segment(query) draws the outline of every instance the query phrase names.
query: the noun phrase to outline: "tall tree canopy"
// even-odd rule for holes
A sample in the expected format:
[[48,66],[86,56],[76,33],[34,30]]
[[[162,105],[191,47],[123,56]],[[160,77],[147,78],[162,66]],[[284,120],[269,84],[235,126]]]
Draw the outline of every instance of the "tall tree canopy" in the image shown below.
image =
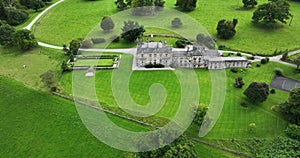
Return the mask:
[[24,30],[19,30],[14,33],[13,38],[14,45],[15,45],[19,48],[24,51],[31,49],[37,46],[38,45],[36,40],[35,39],[35,38],[31,32],[31,31],[23,29]]
[[295,124],[300,125],[300,88],[295,88],[297,89],[293,89],[290,93],[288,101],[279,105],[279,110],[291,123]]
[[195,9],[197,5],[197,0],[177,0],[175,6],[176,6],[180,9],[184,11],[191,11]]
[[263,82],[252,82],[249,86],[244,92],[244,93],[250,100],[251,101],[255,103],[263,102],[266,101],[269,95],[269,88],[268,84],[267,84]]
[[143,25],[139,25],[138,22],[134,22],[129,20],[127,23],[125,20],[124,25],[122,29],[121,38],[122,38],[126,41],[129,42],[133,42],[145,32],[144,26]]
[[233,37],[236,33],[236,32],[235,28],[238,22],[238,20],[237,19],[233,19],[233,21],[228,21],[224,19],[218,22],[217,29],[217,33],[220,38],[225,39],[229,39]]
[[295,60],[294,58],[294,62],[297,66],[297,70],[299,70],[300,64],[300,56],[298,56]]
[[287,21],[292,15],[290,12],[290,7],[289,3],[285,0],[269,0],[269,2],[264,4],[260,5],[257,9],[253,14],[252,19],[254,23],[263,22],[269,24],[276,23],[276,21],[279,21],[283,23],[286,23],[286,19]]
[[14,27],[11,26],[7,24],[3,23],[0,20],[0,45],[7,46],[13,46],[14,44],[13,39],[13,35],[15,31]]
[[115,25],[112,19],[111,18],[111,17],[106,16],[104,17],[103,18],[100,25],[101,27],[104,31],[108,31],[113,29]]
[[257,4],[257,0],[242,0],[242,1],[244,5],[244,7],[250,7],[254,8],[258,3]]

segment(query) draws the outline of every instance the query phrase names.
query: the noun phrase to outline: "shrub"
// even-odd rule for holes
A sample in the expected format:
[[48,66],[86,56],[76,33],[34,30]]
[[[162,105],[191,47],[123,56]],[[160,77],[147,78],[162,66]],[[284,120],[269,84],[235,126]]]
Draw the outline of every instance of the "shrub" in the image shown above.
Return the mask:
[[275,75],[279,76],[283,76],[283,70],[279,68],[276,68],[274,71]]
[[151,64],[145,65],[145,68],[164,68],[165,66],[161,64],[153,64],[149,63]]
[[106,16],[104,17],[103,18],[101,22],[100,26],[104,31],[108,31],[113,29],[115,25],[112,19],[111,18],[111,17]]
[[253,56],[249,57],[248,55],[247,58],[249,60],[255,60],[255,57]]
[[261,65],[260,64],[256,64],[256,67],[261,67]]
[[242,56],[240,52],[239,53],[238,51],[237,56]]
[[287,136],[293,139],[300,140],[300,126],[293,124],[289,124],[286,130],[285,129],[285,133],[287,134]]
[[178,40],[177,40],[175,44],[176,44],[178,48],[185,48],[186,46],[187,45],[192,43],[186,39],[180,39]]
[[218,48],[219,50],[223,50],[227,48],[226,47],[225,45],[219,45]]
[[243,78],[242,77],[238,77],[237,79],[236,77],[235,87],[238,88],[242,88],[244,85]]
[[246,102],[242,101],[241,103],[240,101],[240,105],[243,107],[247,107],[247,106]]
[[57,87],[55,86],[54,86],[50,88],[51,93],[52,92],[56,92],[57,91]]
[[91,39],[94,44],[104,43],[106,40],[103,38],[93,38]]
[[280,60],[285,61],[289,60],[288,59],[288,52],[285,52],[282,56]]
[[238,73],[238,69],[237,68],[233,68],[232,67],[231,72],[236,73]]
[[261,59],[260,63],[261,61],[261,64],[266,64],[267,63],[267,59],[266,58],[262,58],[264,59]]
[[177,28],[181,27],[182,25],[182,23],[180,19],[178,18],[174,18],[171,23],[172,25],[172,27]]
[[86,39],[82,41],[82,47],[85,48],[91,48],[94,44],[92,40],[90,39]]
[[275,89],[273,89],[269,92],[272,94],[275,94],[276,93]]

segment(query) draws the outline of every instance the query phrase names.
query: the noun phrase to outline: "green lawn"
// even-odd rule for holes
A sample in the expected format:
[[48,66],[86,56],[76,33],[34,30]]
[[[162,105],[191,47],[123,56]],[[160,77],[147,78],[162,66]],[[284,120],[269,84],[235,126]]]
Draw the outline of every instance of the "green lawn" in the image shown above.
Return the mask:
[[[21,82],[30,87],[39,88],[43,86],[40,80],[40,75],[49,70],[50,69],[56,71],[59,75],[60,71],[61,62],[63,58],[62,51],[45,48],[37,48],[30,51],[24,52],[20,51],[16,49],[9,49],[0,47],[0,61],[1,59],[0,68],[0,75],[6,76],[13,79]],[[23,69],[23,65],[26,65],[26,69]]]
[[[2,157],[124,157],[129,154],[112,148],[102,143],[93,136],[89,132],[83,125],[73,103],[53,96],[24,87],[22,84],[0,76],[0,85],[1,89],[0,94],[1,98],[0,103],[0,113],[1,123],[0,121],[1,140],[0,145],[1,149],[0,153]],[[109,118],[123,128],[135,131],[144,131],[150,129],[130,122],[109,115]]]
[[98,59],[100,60],[94,59],[77,59],[75,63],[75,66],[91,66],[98,65],[96,66],[107,67],[105,66],[109,67],[113,66],[114,62],[114,60],[112,59]]
[[[227,70],[227,83],[226,98],[222,113],[215,126],[211,132],[205,137],[212,139],[229,139],[234,138],[239,139],[243,139],[255,137],[260,138],[272,138],[282,133],[286,125],[286,121],[280,118],[276,113],[271,110],[271,107],[282,102],[288,98],[288,93],[277,90],[275,94],[270,95],[267,101],[258,105],[252,105],[242,93],[251,82],[255,81],[271,83],[274,74],[273,72],[276,67],[281,68],[286,76],[299,80],[300,76],[293,73],[294,68],[272,62],[259,68],[247,69],[247,71],[243,73],[239,73],[235,74]],[[176,77],[172,71],[134,71],[131,77],[129,89],[132,97],[137,103],[144,105],[151,101],[148,95],[148,88],[154,83],[160,83],[166,88],[168,97],[164,106],[157,114],[157,116],[169,119],[175,114],[180,100],[180,87]],[[108,70],[109,71],[97,71],[95,80],[97,97],[104,107],[117,107],[117,104],[112,93],[111,80],[112,71]],[[200,91],[200,102],[204,104],[210,104],[211,91],[210,93],[211,86],[210,73],[206,70],[200,69],[195,71],[198,76]],[[62,76],[60,84],[64,91],[68,95],[72,95],[72,73],[69,73]],[[235,81],[235,78],[240,76],[243,77],[246,84],[243,89],[236,89],[233,85]],[[125,66],[129,69],[132,58],[128,55],[123,55],[121,63],[121,66]],[[256,123],[257,127],[254,132],[249,132],[248,125],[253,122]],[[84,77],[85,72],[79,72],[83,77],[81,78],[86,84],[94,80]],[[240,104],[241,101],[245,101],[249,107],[244,109]],[[86,92],[81,95],[87,98],[90,94]],[[196,133],[196,129],[189,129]]]
[[[233,0],[227,1],[218,0],[214,1],[204,0],[206,1],[198,1],[198,6],[196,10],[187,14],[192,17],[200,23],[214,36],[216,36],[216,28],[217,22],[221,19],[229,19],[238,18],[239,22],[237,26],[237,34],[232,40],[218,40],[218,44],[221,44],[232,49],[256,53],[269,55],[273,53],[275,49],[280,50],[299,48],[300,36],[299,30],[300,22],[300,3],[295,2],[291,2],[291,11],[294,16],[293,22],[291,26],[281,24],[282,28],[268,30],[254,26],[251,22],[251,17],[254,10],[252,9],[248,10],[242,9],[242,2]],[[84,38],[95,27],[99,28],[98,24],[103,16],[116,14],[118,12],[112,1],[108,0],[89,2],[81,0],[67,0],[56,7],[43,17],[35,29],[35,34],[38,39],[44,42],[59,45],[66,43],[75,38]],[[177,30],[171,28],[167,31],[152,28],[146,33],[169,33]],[[166,1],[166,7],[174,8],[175,0]],[[161,21],[158,26],[166,25],[170,25],[170,22],[166,21]],[[120,44],[113,47],[130,47],[126,44]],[[182,19],[184,24],[183,29],[189,22]],[[195,32],[195,29],[190,29],[196,37],[197,32]],[[114,23],[122,23],[122,19],[120,19]],[[266,2],[266,0],[259,1],[260,4]],[[108,33],[109,37],[115,33]],[[119,28],[116,29],[120,32]]]
[[[1,99],[0,102],[0,119],[2,120],[0,123],[1,139],[0,146],[1,148],[0,153],[2,157],[87,157],[103,157],[107,158],[126,157],[132,157],[133,154],[114,149],[102,143],[93,136],[85,127],[82,123],[73,103],[48,94],[24,87],[21,83],[17,82],[5,77],[0,76],[0,85],[1,89],[0,94]],[[209,158],[213,155],[232,157],[231,154],[201,144],[195,143],[195,149],[199,156]],[[140,131],[147,131],[151,129],[110,115],[107,115],[113,122],[126,129],[139,132]]]
[[52,0],[52,1],[48,3],[48,5],[41,9],[40,8],[38,12],[34,11],[36,10],[31,9],[27,10],[29,14],[29,17],[26,22],[23,23],[15,27],[18,29],[22,29],[28,25],[35,17],[45,9],[51,5],[58,1],[59,0]]
[[292,61],[293,61],[300,56],[300,53],[297,54],[289,56],[289,60]]

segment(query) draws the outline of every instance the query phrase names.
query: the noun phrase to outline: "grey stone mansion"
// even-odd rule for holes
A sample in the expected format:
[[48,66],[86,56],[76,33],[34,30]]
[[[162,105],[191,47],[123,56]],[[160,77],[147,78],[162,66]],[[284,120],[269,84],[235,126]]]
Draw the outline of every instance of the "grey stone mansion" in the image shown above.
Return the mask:
[[249,63],[247,59],[243,57],[222,57],[218,50],[212,50],[202,46],[195,46],[189,45],[186,50],[180,49],[173,49],[172,46],[167,46],[166,42],[140,42],[137,46],[137,53],[135,59],[138,67],[143,67],[149,64],[161,64],[167,67],[180,68],[199,68],[214,69],[237,68],[242,68],[247,67],[248,63]]

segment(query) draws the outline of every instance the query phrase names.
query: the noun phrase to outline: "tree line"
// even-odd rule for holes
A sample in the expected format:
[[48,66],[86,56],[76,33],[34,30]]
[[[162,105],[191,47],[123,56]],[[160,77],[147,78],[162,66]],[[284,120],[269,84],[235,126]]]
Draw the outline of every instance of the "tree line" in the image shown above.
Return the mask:
[[8,24],[15,26],[20,24],[26,21],[27,20],[29,15],[28,10],[31,9],[37,11],[41,8],[42,8],[48,3],[52,1],[53,0],[0,0],[0,20],[4,20],[7,21]]

